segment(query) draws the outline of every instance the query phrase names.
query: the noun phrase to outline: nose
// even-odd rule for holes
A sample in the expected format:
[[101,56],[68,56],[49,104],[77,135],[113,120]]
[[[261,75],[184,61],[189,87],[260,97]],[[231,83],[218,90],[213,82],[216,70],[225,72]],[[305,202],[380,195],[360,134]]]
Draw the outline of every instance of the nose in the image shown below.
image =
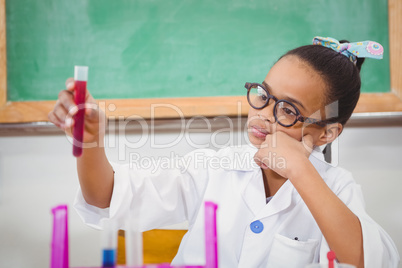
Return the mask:
[[265,122],[274,123],[276,122],[273,109],[275,105],[275,102],[271,102],[270,104],[259,112],[257,114],[258,117]]

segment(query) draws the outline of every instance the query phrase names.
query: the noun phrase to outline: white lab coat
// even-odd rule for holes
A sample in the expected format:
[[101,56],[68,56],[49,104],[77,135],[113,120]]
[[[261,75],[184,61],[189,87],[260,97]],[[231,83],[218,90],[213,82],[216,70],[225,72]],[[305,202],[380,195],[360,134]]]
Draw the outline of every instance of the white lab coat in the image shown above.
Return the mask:
[[[102,218],[115,218],[122,229],[126,218],[132,211],[139,211],[141,230],[148,230],[189,220],[189,230],[183,238],[178,252],[172,264],[176,265],[189,264],[204,264],[205,253],[204,244],[204,215],[203,204],[205,200],[218,203],[217,218],[219,263],[220,268],[247,267],[269,267],[278,268],[305,267],[306,264],[316,262],[327,263],[326,254],[329,248],[319,228],[307,207],[290,181],[286,181],[283,185],[267,204],[266,200],[261,170],[252,160],[257,149],[248,145],[240,147],[228,147],[217,152],[206,149],[194,151],[183,158],[164,164],[157,171],[134,166],[113,164],[115,175],[113,194],[110,208],[100,209],[87,204],[79,190],[76,198],[75,207],[82,219],[91,226],[98,227]],[[321,153],[313,151],[310,160],[332,191],[358,216],[362,226],[363,234],[365,266],[374,268],[397,267],[399,262],[399,255],[393,242],[386,232],[366,214],[360,186],[356,184],[350,173],[338,167],[332,167],[325,162]]]

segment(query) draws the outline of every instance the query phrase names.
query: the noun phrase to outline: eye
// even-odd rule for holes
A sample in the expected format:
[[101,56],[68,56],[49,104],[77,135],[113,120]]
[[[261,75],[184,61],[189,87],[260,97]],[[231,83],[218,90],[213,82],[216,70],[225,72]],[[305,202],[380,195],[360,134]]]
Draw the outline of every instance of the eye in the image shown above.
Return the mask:
[[293,106],[286,102],[282,101],[278,103],[277,107],[277,111],[279,115],[283,115],[287,117],[293,117],[298,115],[296,114],[298,114]]
[[257,88],[257,92],[258,96],[261,100],[266,101],[268,99],[267,94],[265,90],[259,86]]
[[287,114],[288,115],[296,115],[296,113],[290,109],[285,107],[282,107],[283,112]]
[[267,100],[267,96],[262,94],[260,95],[261,94],[258,95],[259,97],[262,101],[266,101]]

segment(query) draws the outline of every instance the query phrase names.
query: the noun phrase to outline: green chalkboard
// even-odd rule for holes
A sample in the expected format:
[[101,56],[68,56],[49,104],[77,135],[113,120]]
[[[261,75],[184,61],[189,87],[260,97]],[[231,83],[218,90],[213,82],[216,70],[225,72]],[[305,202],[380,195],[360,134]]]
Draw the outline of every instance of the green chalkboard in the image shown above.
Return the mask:
[[60,89],[64,88],[65,79],[72,76],[74,65],[89,65],[89,79],[88,86],[94,96],[101,99],[212,96],[228,96],[245,94],[243,86],[246,81],[261,82],[272,65],[286,51],[300,45],[309,44],[314,36],[318,35],[353,41],[374,40],[382,43],[385,49],[384,61],[367,60],[362,69],[363,92],[390,92],[388,37],[388,13],[387,0],[181,0],[6,0],[8,101],[55,100]]

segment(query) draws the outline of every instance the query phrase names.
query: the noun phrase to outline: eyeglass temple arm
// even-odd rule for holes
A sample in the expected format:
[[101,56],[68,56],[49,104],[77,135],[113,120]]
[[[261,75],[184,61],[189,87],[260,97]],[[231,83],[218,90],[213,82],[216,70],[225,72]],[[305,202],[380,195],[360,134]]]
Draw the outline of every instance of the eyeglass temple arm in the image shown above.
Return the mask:
[[318,125],[322,127],[327,125],[327,121],[326,123],[325,121],[311,118],[302,116],[303,115],[298,115],[297,120],[301,122],[310,124],[314,124]]

